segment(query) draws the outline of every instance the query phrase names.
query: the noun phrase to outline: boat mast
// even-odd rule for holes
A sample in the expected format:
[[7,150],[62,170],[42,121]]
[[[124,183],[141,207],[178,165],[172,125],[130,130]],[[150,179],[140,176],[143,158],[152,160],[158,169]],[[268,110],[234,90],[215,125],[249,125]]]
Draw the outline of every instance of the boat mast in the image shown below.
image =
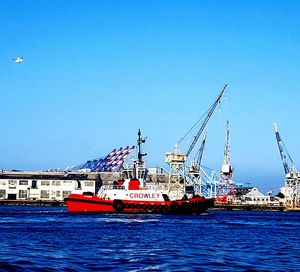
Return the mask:
[[147,137],[143,139],[142,140],[140,128],[138,131],[138,138],[137,142],[138,146],[138,164],[139,166],[143,164],[143,160],[142,158],[148,154],[146,153],[142,153],[141,150],[141,146],[144,142],[145,143]]
[[144,182],[146,178],[147,174],[147,170],[145,168],[145,164],[142,157],[147,155],[147,153],[142,153],[141,149],[141,145],[146,142],[146,139],[147,137],[143,139],[141,135],[141,132],[139,128],[138,133],[137,147],[138,149],[138,158],[135,162],[133,166],[134,166],[133,173],[135,179],[139,179],[140,183],[140,184],[143,188],[144,184]]

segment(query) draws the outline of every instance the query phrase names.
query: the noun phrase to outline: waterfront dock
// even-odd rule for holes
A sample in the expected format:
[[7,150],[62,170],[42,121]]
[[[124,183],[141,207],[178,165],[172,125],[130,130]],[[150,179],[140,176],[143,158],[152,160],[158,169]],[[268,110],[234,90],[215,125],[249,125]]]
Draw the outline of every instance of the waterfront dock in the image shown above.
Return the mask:
[[[300,208],[286,208],[285,206],[265,205],[242,204],[215,204],[214,208],[210,208],[210,210],[214,210],[235,211],[277,211],[296,212],[300,212]],[[64,201],[56,200],[13,200],[1,199],[0,202],[0,206],[65,206],[65,205]]]
[[287,208],[286,207],[286,211],[291,212],[300,212],[300,207],[290,208],[291,207]]
[[64,201],[56,200],[13,200],[1,199],[0,202],[0,206],[65,206],[65,205]]
[[250,211],[252,210],[257,211],[288,211],[285,206],[274,205],[260,204],[262,205],[256,204],[215,204],[214,208],[211,209],[218,210],[231,210]]

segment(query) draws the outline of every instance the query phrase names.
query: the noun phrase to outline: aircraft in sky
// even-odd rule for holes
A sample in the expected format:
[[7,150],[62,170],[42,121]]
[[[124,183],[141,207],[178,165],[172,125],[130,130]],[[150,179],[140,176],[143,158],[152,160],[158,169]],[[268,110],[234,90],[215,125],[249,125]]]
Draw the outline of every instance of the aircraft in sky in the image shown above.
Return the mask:
[[21,64],[24,60],[24,58],[22,57],[18,57],[16,58],[12,58],[12,60],[16,63],[17,63]]

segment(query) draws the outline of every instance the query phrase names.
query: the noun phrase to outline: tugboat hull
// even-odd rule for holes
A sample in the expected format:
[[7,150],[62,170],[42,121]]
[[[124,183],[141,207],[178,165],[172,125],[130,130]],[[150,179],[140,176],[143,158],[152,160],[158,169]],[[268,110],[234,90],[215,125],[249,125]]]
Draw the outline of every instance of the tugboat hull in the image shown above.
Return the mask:
[[147,214],[199,214],[205,212],[209,208],[213,207],[214,203],[214,199],[206,199],[202,197],[197,197],[187,200],[165,201],[138,201],[115,199],[116,200],[102,199],[97,196],[84,195],[76,194],[71,194],[65,201],[69,212],[82,212],[86,213],[90,212],[107,213],[124,213]]

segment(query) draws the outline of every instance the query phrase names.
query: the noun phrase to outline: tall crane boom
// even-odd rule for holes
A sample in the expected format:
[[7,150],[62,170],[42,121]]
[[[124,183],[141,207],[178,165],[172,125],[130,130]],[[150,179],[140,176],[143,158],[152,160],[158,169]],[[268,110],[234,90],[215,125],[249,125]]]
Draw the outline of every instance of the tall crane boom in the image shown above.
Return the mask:
[[200,147],[199,152],[197,159],[197,164],[199,167],[200,168],[201,163],[204,150],[207,136],[207,133],[206,133],[204,138]]
[[227,121],[226,130],[226,136],[224,150],[224,158],[220,173],[219,174],[219,180],[218,185],[216,202],[219,203],[225,203],[232,202],[234,201],[233,197],[234,193],[234,185],[235,183],[233,178],[234,174],[233,168],[231,164],[230,153],[230,134],[229,121]]
[[227,121],[226,128],[226,137],[224,149],[224,159],[223,161],[221,173],[224,175],[231,175],[233,171],[233,169],[231,165],[230,152],[230,134],[229,121]]
[[224,151],[224,160],[223,164],[230,165],[230,144],[229,127],[229,121],[227,121],[226,130],[226,139]]
[[210,108],[199,130],[194,138],[194,139],[189,148],[186,154],[186,157],[188,157],[190,153],[191,153],[199,138],[207,124],[215,109],[220,102],[225,90],[227,86],[227,84],[226,84],[221,92],[215,101]]
[[207,135],[207,133],[206,133],[201,145],[195,157],[195,159],[191,161],[191,165],[189,169],[190,173],[199,173],[200,167],[201,167],[201,163],[203,155],[203,154],[205,147]]
[[[273,123],[273,125],[275,133],[277,143],[280,154],[284,169],[285,173],[286,175],[295,169],[295,165],[284,144],[279,133],[276,123]],[[291,163],[291,169],[288,165],[287,158],[287,156]]]

